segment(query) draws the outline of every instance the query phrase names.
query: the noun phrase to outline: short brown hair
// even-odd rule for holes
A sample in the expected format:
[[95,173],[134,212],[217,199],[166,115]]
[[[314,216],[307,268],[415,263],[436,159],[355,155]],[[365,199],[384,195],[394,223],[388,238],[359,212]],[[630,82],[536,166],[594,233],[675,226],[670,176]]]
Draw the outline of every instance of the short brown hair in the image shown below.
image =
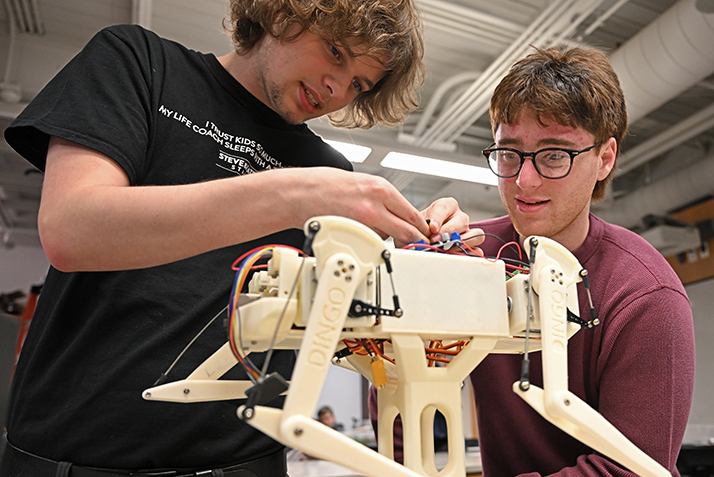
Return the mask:
[[[494,91],[490,106],[491,123],[494,136],[500,124],[513,124],[521,110],[531,110],[543,127],[551,119],[564,126],[581,127],[593,135],[596,143],[603,142],[613,136],[617,142],[617,151],[619,156],[621,144],[627,131],[627,116],[624,97],[618,78],[605,54],[597,50],[580,48],[564,49],[559,48],[539,49],[515,63]],[[595,185],[592,196],[593,200],[604,199],[606,185],[611,182],[615,166],[607,177]]]
[[229,16],[224,23],[231,22],[226,27],[239,54],[245,54],[267,33],[281,40],[292,41],[300,35],[288,37],[287,32],[290,26],[297,23],[302,27],[301,32],[310,31],[346,49],[350,54],[354,54],[349,46],[359,45],[364,48],[364,54],[374,58],[383,57],[388,58],[383,65],[388,74],[372,89],[361,94],[344,109],[331,113],[328,117],[333,125],[342,127],[367,129],[380,123],[392,126],[403,122],[407,114],[418,106],[417,91],[424,79],[423,53],[424,49],[420,19],[412,0],[231,0]]

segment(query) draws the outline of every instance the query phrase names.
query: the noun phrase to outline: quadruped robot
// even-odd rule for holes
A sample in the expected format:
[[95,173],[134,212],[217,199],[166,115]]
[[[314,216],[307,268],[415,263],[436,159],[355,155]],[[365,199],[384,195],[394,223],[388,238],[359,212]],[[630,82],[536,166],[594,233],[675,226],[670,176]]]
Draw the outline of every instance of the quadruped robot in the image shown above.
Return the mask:
[[[302,257],[296,249],[274,245],[267,268],[253,274],[247,293],[241,294],[239,284],[229,305],[229,341],[184,379],[145,389],[143,399],[185,403],[248,398],[237,410],[240,418],[281,443],[321,459],[332,461],[368,476],[416,476],[464,477],[465,471],[461,398],[461,384],[488,353],[522,353],[526,357],[521,379],[513,384],[513,391],[550,422],[597,451],[643,477],[670,477],[670,473],[626,438],[600,414],[568,390],[567,342],[580,328],[598,324],[594,313],[589,322],[579,318],[576,283],[587,280],[587,274],[572,254],[556,242],[543,237],[529,237],[524,243],[531,271],[507,279],[504,261],[444,253],[427,253],[387,248],[383,240],[369,228],[346,218],[324,216],[311,219],[305,224],[306,244],[311,246],[315,257]],[[312,418],[330,365],[337,364],[359,372],[378,387],[378,453]],[[232,366],[249,363],[248,353],[292,348],[300,350],[290,384],[277,374],[254,373],[253,381],[219,380]],[[446,417],[448,432],[448,462],[437,470],[433,448],[433,419],[437,410]],[[543,389],[528,382],[527,355],[540,349],[543,366]],[[402,416],[404,465],[393,461],[393,429],[396,415]],[[287,393],[282,410],[263,405],[281,393]],[[433,356],[449,356],[436,367],[428,356],[429,349]],[[381,297],[391,297],[388,308]]]

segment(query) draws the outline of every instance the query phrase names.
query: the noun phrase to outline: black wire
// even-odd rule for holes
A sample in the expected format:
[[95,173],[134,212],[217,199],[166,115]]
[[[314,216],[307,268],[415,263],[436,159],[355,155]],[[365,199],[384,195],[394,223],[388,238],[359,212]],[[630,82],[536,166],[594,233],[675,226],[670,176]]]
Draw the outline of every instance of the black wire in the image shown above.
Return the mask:
[[165,372],[159,378],[156,383],[164,382],[173,368],[185,353],[193,344],[205,331],[223,312],[227,310],[228,306],[223,308],[198,332],[184,348],[174,360]]
[[[501,257],[498,258],[498,259],[511,264],[515,264],[526,268],[529,268],[530,266],[528,262],[520,261],[520,260]],[[497,257],[491,257],[495,259]]]
[[[513,244],[511,242],[513,241],[507,241],[504,239],[494,234],[488,233],[483,233],[475,236],[485,236],[497,239],[499,241],[504,245],[509,244],[508,248],[510,248],[513,252],[519,256],[523,255],[522,254],[522,251],[517,247]],[[520,262],[523,263],[528,263],[526,262]]]
[[[522,251],[512,243],[494,234],[484,232],[480,234],[475,235],[472,237],[488,237],[495,238],[503,244],[508,246],[507,248],[511,250],[515,254],[522,257]],[[499,257],[491,256],[485,258],[502,260],[505,262],[518,265],[520,266],[529,267],[529,262],[517,259],[513,259],[504,257]]]

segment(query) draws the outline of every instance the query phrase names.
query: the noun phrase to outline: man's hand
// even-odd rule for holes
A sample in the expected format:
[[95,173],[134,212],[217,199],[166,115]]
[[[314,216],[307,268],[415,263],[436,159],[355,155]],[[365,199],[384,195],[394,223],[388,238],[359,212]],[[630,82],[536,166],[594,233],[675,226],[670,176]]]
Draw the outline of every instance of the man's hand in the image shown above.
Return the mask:
[[432,242],[440,240],[441,235],[445,233],[449,235],[454,232],[461,234],[468,232],[469,216],[460,209],[457,201],[452,197],[438,199],[422,212],[424,219],[428,221],[429,231],[429,241]]
[[[443,234],[450,234],[456,232],[460,234],[462,241],[471,247],[476,247],[482,243],[484,238],[480,229],[469,230],[469,216],[459,208],[458,202],[452,197],[438,199],[432,203],[429,207],[421,212],[422,216],[429,227],[428,236],[428,242],[432,242],[440,241]],[[395,245],[398,249],[408,244],[400,241],[395,238]],[[475,251],[480,254],[480,249]]]
[[[305,220],[317,215],[337,215],[355,220],[367,226],[379,234],[382,238],[393,237],[397,242],[408,243],[427,239],[430,229],[423,216],[389,181],[379,176],[324,167],[289,169],[269,171],[273,177],[289,176],[294,185],[290,188],[283,187],[274,189],[281,201],[291,206],[290,218],[295,220],[294,227],[301,228]],[[438,216],[442,221],[448,218],[450,214],[441,211]],[[443,209],[450,212],[454,208],[453,204]]]

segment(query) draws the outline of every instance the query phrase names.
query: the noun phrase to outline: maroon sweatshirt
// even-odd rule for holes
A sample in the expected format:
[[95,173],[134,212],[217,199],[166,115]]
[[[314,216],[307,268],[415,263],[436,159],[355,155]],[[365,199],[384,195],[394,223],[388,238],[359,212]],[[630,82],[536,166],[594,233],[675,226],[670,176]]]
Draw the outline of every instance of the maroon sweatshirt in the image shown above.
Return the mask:
[[[597,328],[580,330],[568,343],[569,389],[602,415],[637,446],[678,477],[676,462],[686,426],[693,394],[695,362],[693,324],[691,307],[681,282],[664,258],[641,237],[623,228],[609,224],[591,214],[589,235],[574,254],[588,272],[593,302],[601,323]],[[490,354],[471,374],[476,404],[483,477],[546,476],[636,476],[594,451],[548,422],[512,391],[512,384],[520,379],[522,355],[504,355]],[[481,247],[487,256],[495,257],[504,242],[517,241],[518,237],[509,219],[502,217],[471,225],[501,238],[487,237]],[[541,354],[530,353],[530,382],[542,388]],[[580,316],[589,319],[589,305],[583,285],[578,284]],[[395,431],[395,459],[401,461],[401,426],[397,425]],[[506,247],[500,257],[516,259],[518,255],[512,247]],[[372,387],[370,410],[375,425],[376,395]]]
[[[585,241],[573,254],[588,272],[593,303],[601,323],[597,328],[580,330],[568,343],[569,389],[601,414],[635,444],[677,477],[676,461],[687,423],[693,392],[695,361],[693,323],[690,304],[680,280],[664,258],[641,237],[623,228],[609,224],[591,215],[589,233]],[[549,423],[512,391],[511,386],[519,377],[522,356],[491,354],[471,374],[476,403],[480,446],[484,477],[512,477],[517,475],[600,476],[635,476]],[[507,241],[518,239],[508,217],[482,222],[474,225]],[[530,379],[532,384],[542,387],[541,354],[534,352],[531,356]],[[503,243],[488,236],[482,247],[487,256],[494,256]],[[580,315],[589,320],[588,301],[583,286],[578,284]],[[515,258],[513,251],[508,248],[503,254]]]

